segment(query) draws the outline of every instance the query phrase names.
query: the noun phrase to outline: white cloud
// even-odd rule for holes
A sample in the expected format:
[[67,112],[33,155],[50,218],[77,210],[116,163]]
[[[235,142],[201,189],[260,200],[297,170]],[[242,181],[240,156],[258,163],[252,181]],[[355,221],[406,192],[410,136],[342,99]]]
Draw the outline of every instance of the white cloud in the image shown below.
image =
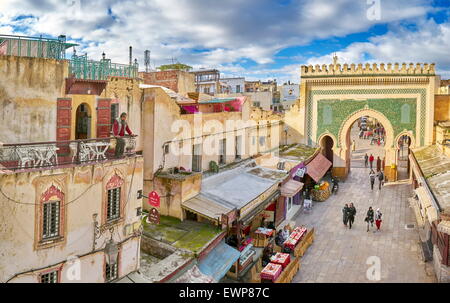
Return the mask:
[[[392,28],[387,34],[373,37],[367,43],[354,43],[340,51],[336,52],[339,59],[340,63],[361,63],[365,62],[394,63],[436,63],[437,71],[447,78],[450,74],[450,58],[449,54],[450,46],[450,23],[437,24],[432,20],[420,20],[417,24],[418,30],[409,30],[403,26],[398,25]],[[324,56],[310,58],[306,64],[327,64],[331,63],[332,53]],[[370,56],[371,60],[365,60],[366,55]]]
[[[389,1],[381,0],[381,20],[368,20],[367,15],[368,4],[366,0],[314,0],[292,1],[285,5],[273,0],[238,0],[216,1],[192,0],[0,0],[0,22],[7,32],[11,33],[11,25],[21,28],[27,28],[20,33],[32,35],[45,34],[56,36],[64,34],[71,38],[80,40],[82,45],[80,51],[87,52],[90,57],[98,59],[103,51],[115,62],[126,63],[128,59],[128,46],[133,45],[135,55],[142,63],[144,50],[150,49],[153,63],[157,65],[169,63],[169,58],[176,58],[180,61],[194,66],[236,68],[241,59],[250,59],[256,62],[258,66],[242,72],[249,76],[256,75],[278,76],[287,77],[293,74],[291,64],[286,67],[269,70],[264,67],[273,62],[275,53],[289,46],[306,44],[317,38],[329,38],[365,31],[374,24],[421,17],[433,8],[429,7],[430,0],[403,0]],[[18,15],[31,15],[35,18],[15,20]]]

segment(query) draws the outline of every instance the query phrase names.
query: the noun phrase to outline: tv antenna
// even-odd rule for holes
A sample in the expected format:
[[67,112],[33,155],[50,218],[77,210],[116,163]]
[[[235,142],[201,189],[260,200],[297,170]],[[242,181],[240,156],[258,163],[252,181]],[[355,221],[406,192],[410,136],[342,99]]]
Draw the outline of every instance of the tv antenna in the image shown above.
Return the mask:
[[145,50],[144,55],[144,59],[145,69],[147,73],[149,72],[151,67],[150,64],[150,59],[151,51],[149,50]]

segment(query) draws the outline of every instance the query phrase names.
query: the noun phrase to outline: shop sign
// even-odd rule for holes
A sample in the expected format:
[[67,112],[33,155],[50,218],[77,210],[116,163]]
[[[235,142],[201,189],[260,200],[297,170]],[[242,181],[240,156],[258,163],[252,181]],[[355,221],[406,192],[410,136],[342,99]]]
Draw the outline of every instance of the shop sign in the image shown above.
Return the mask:
[[149,213],[147,217],[147,223],[159,224],[160,222],[160,215],[157,209],[156,208],[152,208]]
[[157,193],[156,191],[151,191],[148,198],[148,202],[151,206],[156,207],[160,207],[160,197]]
[[300,168],[296,171],[295,176],[302,178],[306,174],[307,170],[306,166],[301,168]]

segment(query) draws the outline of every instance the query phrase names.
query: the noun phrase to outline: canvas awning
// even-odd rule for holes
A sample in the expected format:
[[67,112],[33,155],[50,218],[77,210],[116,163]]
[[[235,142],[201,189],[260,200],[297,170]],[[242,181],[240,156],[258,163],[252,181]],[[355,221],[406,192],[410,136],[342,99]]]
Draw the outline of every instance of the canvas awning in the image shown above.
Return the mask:
[[225,275],[229,270],[234,263],[238,260],[240,256],[240,252],[236,249],[228,245],[223,241],[222,241],[210,252],[208,254],[204,259],[200,261],[198,266],[201,272],[206,275],[212,277],[215,281],[219,282]]
[[317,182],[324,176],[327,171],[332,165],[332,163],[324,156],[320,153],[319,152],[311,162],[307,164],[307,174],[311,176],[312,179],[316,182]]
[[292,197],[298,193],[303,187],[304,184],[301,182],[292,179],[288,181],[283,185],[281,187],[281,195],[285,197]]
[[226,207],[207,198],[200,194],[195,197],[183,202],[182,203],[182,208],[214,221],[221,218],[221,214],[228,214],[232,209]]

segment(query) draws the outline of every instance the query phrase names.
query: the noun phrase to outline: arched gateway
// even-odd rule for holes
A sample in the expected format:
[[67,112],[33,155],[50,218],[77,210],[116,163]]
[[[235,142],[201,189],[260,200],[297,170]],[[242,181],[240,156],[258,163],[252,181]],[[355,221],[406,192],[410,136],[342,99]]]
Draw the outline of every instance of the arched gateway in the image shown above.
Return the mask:
[[397,143],[400,137],[406,135],[411,138],[411,147],[425,146],[432,143],[432,137],[434,110],[434,95],[436,78],[434,64],[417,64],[395,64],[386,64],[347,65],[334,64],[319,66],[301,66],[301,98],[297,107],[286,115],[286,122],[292,125],[298,140],[311,146],[323,146],[323,137],[332,138],[326,142],[332,142],[333,160],[333,174],[340,177],[346,177],[350,168],[350,154],[351,146],[349,136],[350,129],[354,122],[365,115],[374,118],[384,126],[386,133],[385,156],[385,173],[389,180],[395,180],[397,176],[397,158],[399,147]]

